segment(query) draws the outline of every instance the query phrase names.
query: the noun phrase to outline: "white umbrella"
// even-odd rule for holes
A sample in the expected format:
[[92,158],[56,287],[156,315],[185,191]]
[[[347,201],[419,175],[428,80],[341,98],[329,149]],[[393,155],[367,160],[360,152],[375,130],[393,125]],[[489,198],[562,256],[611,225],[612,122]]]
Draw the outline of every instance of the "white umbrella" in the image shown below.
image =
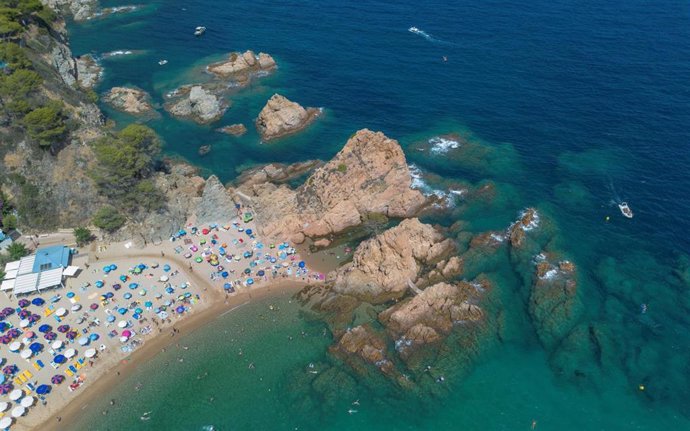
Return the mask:
[[4,412],[9,407],[9,403],[2,401],[4,402],[0,402],[0,412]]
[[159,280],[159,281],[163,282],[167,282],[169,279],[169,277],[164,275],[162,275]]
[[30,349],[24,349],[20,354],[21,358],[23,359],[27,359],[31,357],[33,353],[32,352]]
[[57,340],[52,343],[52,348],[54,349],[58,349],[62,347],[63,343],[61,340]]
[[15,407],[11,412],[12,417],[18,418],[24,415],[26,411],[26,409],[20,405],[20,406]]
[[28,319],[22,319],[20,322],[20,326],[21,328],[25,328],[29,326],[30,322]]
[[68,358],[71,358],[76,355],[76,350],[72,348],[70,348],[64,352],[64,356]]
[[127,323],[125,320],[122,320],[118,322],[118,326],[119,328],[123,328],[127,327],[128,324]]
[[80,310],[82,306],[79,304],[74,304],[71,308],[72,311],[76,311]]
[[22,399],[20,403],[21,406],[27,408],[32,406],[35,401],[35,398],[31,396],[27,396]]
[[21,348],[22,344],[21,342],[15,341],[9,345],[9,350],[13,352],[17,352]]
[[57,311],[56,309],[56,314],[59,318],[60,317],[64,316],[67,312],[67,310],[66,309],[61,307]]
[[12,425],[13,419],[9,417],[2,417],[4,418],[0,419],[0,429],[6,429],[10,427]]
[[96,349],[92,348],[91,348],[87,350],[86,350],[84,354],[86,358],[91,358],[95,356],[96,354]]
[[86,337],[82,337],[78,339],[78,344],[82,346],[87,345],[89,343],[89,339]]
[[22,390],[18,389],[15,389],[10,393],[9,397],[11,401],[16,401],[21,398],[24,394]]
[[128,340],[128,337],[122,336],[121,335],[120,340],[123,344],[124,343]]

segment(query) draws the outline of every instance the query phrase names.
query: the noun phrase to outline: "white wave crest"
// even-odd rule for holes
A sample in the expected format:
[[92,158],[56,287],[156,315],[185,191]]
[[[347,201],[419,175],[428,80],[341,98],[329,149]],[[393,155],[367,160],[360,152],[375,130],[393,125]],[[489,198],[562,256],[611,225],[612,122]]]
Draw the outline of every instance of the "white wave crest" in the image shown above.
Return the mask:
[[428,140],[428,142],[431,146],[430,151],[435,154],[445,154],[450,150],[459,148],[461,144],[454,140],[446,138],[440,137],[434,137]]

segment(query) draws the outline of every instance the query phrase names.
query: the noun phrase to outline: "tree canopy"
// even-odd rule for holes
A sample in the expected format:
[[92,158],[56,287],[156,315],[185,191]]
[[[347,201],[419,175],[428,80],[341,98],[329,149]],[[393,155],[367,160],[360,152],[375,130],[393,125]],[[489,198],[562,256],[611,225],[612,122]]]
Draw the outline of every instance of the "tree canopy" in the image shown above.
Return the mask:
[[82,246],[88,243],[93,239],[93,235],[91,231],[87,228],[83,227],[78,227],[74,229],[73,233],[75,237],[76,242],[78,246]]
[[94,216],[93,221],[94,225],[108,232],[113,232],[123,226],[126,220],[124,216],[119,213],[116,208],[109,206],[104,206],[99,209]]
[[30,137],[38,142],[41,147],[50,147],[59,142],[63,138],[67,131],[62,102],[50,101],[45,106],[35,109],[24,116],[23,123]]
[[29,252],[23,243],[13,242],[6,250],[10,260],[17,260],[28,255]]

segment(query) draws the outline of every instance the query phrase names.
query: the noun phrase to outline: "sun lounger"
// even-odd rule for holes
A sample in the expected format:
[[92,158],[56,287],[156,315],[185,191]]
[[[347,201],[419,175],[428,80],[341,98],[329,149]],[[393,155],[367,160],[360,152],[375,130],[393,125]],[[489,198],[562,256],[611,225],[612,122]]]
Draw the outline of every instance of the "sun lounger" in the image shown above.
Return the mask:
[[76,374],[77,373],[77,369],[73,366],[71,364],[68,368],[71,372]]
[[35,362],[32,364],[33,366],[37,371],[41,369],[42,368],[38,365],[39,364]]
[[65,372],[68,376],[72,377],[74,374],[73,372],[68,369],[66,369]]
[[56,315],[54,317],[57,322],[60,323],[63,321]]
[[23,373],[24,375],[27,379],[28,380],[32,379],[33,378],[33,374],[28,370],[27,370]]
[[54,369],[57,369],[59,366],[59,364],[58,364],[53,361],[51,361],[50,364]]
[[20,377],[18,377],[13,380],[16,387],[17,386],[21,386],[23,384],[19,378]]
[[82,365],[77,362],[76,363],[75,361],[74,366],[76,369],[77,370],[81,369],[82,367]]
[[29,387],[29,390],[33,392],[36,389],[34,385],[30,382],[26,385],[28,389]]
[[38,367],[43,368],[44,366],[44,362],[43,364],[42,360],[37,360],[36,363],[40,366]]

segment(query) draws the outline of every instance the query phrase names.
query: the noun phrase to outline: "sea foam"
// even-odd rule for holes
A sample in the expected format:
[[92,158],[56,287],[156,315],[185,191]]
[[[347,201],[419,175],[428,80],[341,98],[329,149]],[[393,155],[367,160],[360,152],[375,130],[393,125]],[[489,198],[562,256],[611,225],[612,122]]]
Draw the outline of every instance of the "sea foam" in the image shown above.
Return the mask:
[[439,137],[432,137],[428,142],[431,146],[430,151],[435,154],[445,154],[450,150],[459,148],[461,144],[458,141],[447,138]]

